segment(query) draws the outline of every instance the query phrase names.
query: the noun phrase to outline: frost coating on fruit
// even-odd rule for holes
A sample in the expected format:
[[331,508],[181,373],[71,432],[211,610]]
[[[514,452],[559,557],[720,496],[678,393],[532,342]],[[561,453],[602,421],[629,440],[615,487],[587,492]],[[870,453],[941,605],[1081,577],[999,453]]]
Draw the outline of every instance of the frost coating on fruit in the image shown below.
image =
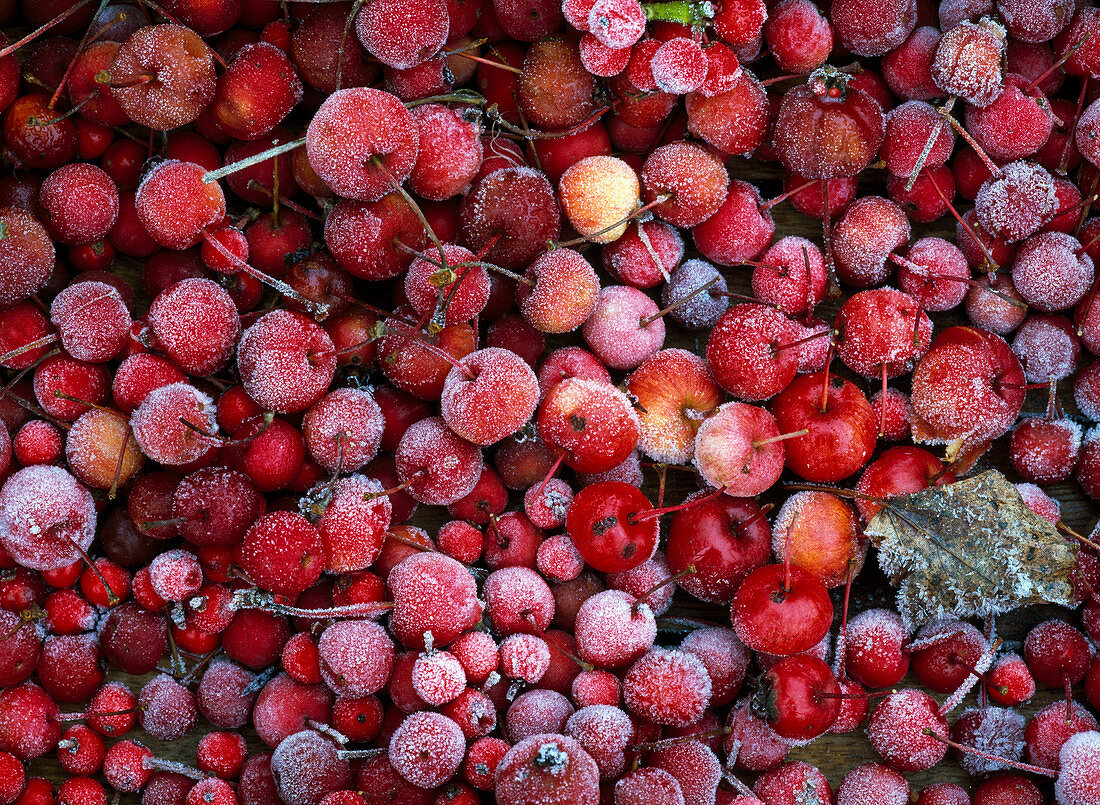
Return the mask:
[[1088,731],[1073,736],[1066,741],[1059,753],[1061,771],[1055,782],[1055,795],[1059,805],[1089,805],[1100,800],[1100,732]]
[[625,704],[634,714],[656,723],[683,727],[697,722],[711,699],[711,680],[703,663],[692,654],[674,650],[653,649],[634,663],[624,677],[623,689]]
[[495,794],[499,805],[599,805],[599,770],[595,761],[574,739],[558,734],[537,734],[528,737],[514,745],[501,760],[496,769]]
[[418,712],[407,716],[394,733],[389,744],[389,758],[395,769],[403,778],[419,788],[433,788],[442,784],[452,777],[462,763],[466,749],[466,741],[461,729],[455,721],[439,713],[429,712]]
[[[1014,710],[1005,708],[988,707],[984,708],[966,708],[952,728],[952,738],[958,742],[995,756],[1017,761],[1022,760],[1025,746],[1024,735],[1024,717]],[[982,776],[1000,770],[1011,769],[1011,766],[967,753],[956,753],[961,766],[971,775]]]
[[45,284],[54,268],[55,250],[53,242],[40,222],[31,214],[15,207],[0,207],[0,223],[7,234],[0,242],[0,258],[3,262],[4,271],[0,273],[0,305],[6,306],[14,304],[36,292]]
[[903,771],[917,771],[931,768],[940,762],[946,754],[948,746],[923,733],[924,728],[930,729],[945,737],[949,734],[946,720],[938,714],[938,705],[928,694],[918,690],[908,689],[891,694],[881,701],[872,714],[867,727],[867,734],[873,748],[890,766]]
[[[419,132],[414,119],[402,103],[390,93],[366,87],[338,90],[325,99],[309,124],[306,136],[306,145],[309,162],[319,177],[338,194],[346,198],[371,202],[380,199],[394,188],[386,173],[401,182],[408,178],[415,166],[419,145]],[[379,160],[386,169],[379,168],[373,160]]]
[[22,469],[7,479],[0,491],[0,545],[21,566],[38,570],[50,570],[70,565],[90,548],[95,533],[97,520],[93,498],[88,490],[63,468],[47,465],[37,465]]
[[[202,434],[216,434],[218,430],[213,402],[210,397],[187,383],[174,383],[151,391],[131,416],[130,424],[136,441],[145,455],[161,464],[180,465],[196,460],[210,449],[209,440],[204,440]],[[181,417],[202,433],[183,425]]]
[[284,413],[301,411],[313,404],[328,388],[335,374],[336,360],[332,340],[321,327],[305,315],[283,309],[265,314],[243,333],[238,344],[237,361],[242,383],[248,395],[264,409]]

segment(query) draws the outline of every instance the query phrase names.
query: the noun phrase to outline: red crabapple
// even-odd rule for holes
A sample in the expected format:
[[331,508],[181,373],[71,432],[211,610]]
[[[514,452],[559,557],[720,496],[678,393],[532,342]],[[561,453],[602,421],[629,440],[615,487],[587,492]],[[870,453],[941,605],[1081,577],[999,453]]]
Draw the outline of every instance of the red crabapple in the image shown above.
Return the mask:
[[551,734],[536,734],[527,737],[512,746],[497,765],[495,795],[499,805],[534,805],[539,802],[559,800],[581,805],[596,805],[599,801],[599,767],[589,754],[574,740],[563,735]]
[[733,497],[751,497],[766,491],[778,480],[784,465],[785,451],[775,418],[765,409],[737,402],[723,404],[714,415],[705,420],[697,432],[693,462],[707,483]]
[[302,432],[310,456],[329,472],[355,472],[375,457],[379,448],[383,427],[383,416],[380,408],[371,395],[363,390],[348,388],[338,388],[328,393],[307,410],[302,421]]
[[[792,88],[784,95],[775,122],[775,148],[780,161],[788,168],[811,179],[832,179],[856,175],[871,162],[883,141],[884,131],[883,113],[877,102],[859,90],[847,87],[848,75],[827,66],[813,72],[807,84]],[[834,133],[842,129],[847,134],[840,143]],[[834,8],[834,25],[838,20]]]
[[600,291],[595,308],[582,326],[582,334],[592,350],[608,368],[621,370],[634,368],[661,348],[665,338],[665,326],[655,303],[643,292],[630,286],[612,285]]
[[67,245],[78,245],[92,243],[105,237],[117,219],[119,202],[118,189],[113,181],[101,169],[86,163],[70,163],[52,172],[43,182],[39,192],[39,201],[43,208],[45,223],[56,240]]
[[140,406],[133,411],[131,422],[134,438],[145,455],[162,464],[173,465],[187,464],[198,459],[211,448],[212,438],[217,429],[212,400],[202,392],[187,383],[175,383],[154,390],[148,394]]
[[527,266],[526,277],[533,285],[517,284],[516,301],[525,320],[538,330],[547,333],[563,333],[577,329],[589,318],[597,306],[600,290],[600,282],[591,265],[576,251],[564,247],[541,253]]
[[641,431],[638,447],[645,454],[657,461],[676,464],[690,460],[694,450],[695,437],[700,424],[721,403],[721,393],[703,359],[683,349],[661,350],[649,357],[632,372],[627,382],[627,389],[641,407],[638,413]]
[[132,121],[152,129],[165,130],[177,128],[193,121],[203,112],[214,97],[216,78],[212,51],[195,31],[178,25],[153,25],[139,28],[120,46],[107,74],[113,96]]
[[306,137],[306,146],[310,165],[332,189],[345,198],[371,202],[377,201],[394,188],[393,181],[401,182],[409,177],[416,162],[419,140],[417,125],[409,112],[395,96],[377,89],[360,87],[335,91],[325,99],[310,122]]
[[1002,64],[1005,50],[1006,32],[1000,23],[986,17],[977,23],[965,19],[947,31],[938,44],[931,68],[931,75],[937,86],[947,94],[956,95],[974,106],[984,107],[992,103],[1001,89],[1003,78]]
[[636,413],[626,396],[611,384],[578,378],[567,378],[555,386],[541,401],[537,415],[538,432],[544,443],[552,450],[564,452],[566,464],[581,473],[595,473],[607,471],[621,464],[633,451],[639,438],[640,428]]
[[1057,202],[1053,178],[1043,167],[1023,160],[1004,165],[1001,176],[991,178],[983,184],[976,198],[974,211],[984,234],[1003,239],[1011,243],[1021,240],[1036,232],[1056,211]]
[[86,281],[70,284],[55,297],[50,309],[51,321],[57,328],[62,345],[73,358],[90,363],[103,363],[118,356],[129,340],[132,321],[129,310],[116,289],[102,282]]
[[282,413],[295,412],[306,409],[322,396],[332,381],[336,366],[333,344],[327,333],[315,322],[303,314],[285,310],[276,310],[262,316],[241,335],[237,353],[237,361],[242,383],[249,396],[264,408]]
[[793,564],[786,568],[782,565],[766,565],[751,571],[738,589],[731,604],[731,616],[735,632],[744,644],[755,651],[784,656],[800,654],[814,647],[828,632],[831,625],[833,608],[826,587],[819,578]]
[[90,548],[96,525],[96,514],[90,492],[63,468],[46,465],[37,465],[23,469],[8,477],[0,491],[0,545],[19,565],[40,570],[56,569],[75,562]]
[[475,444],[490,445],[521,429],[535,411],[538,403],[539,390],[536,378],[530,367],[514,353],[502,348],[489,348],[474,352],[460,360],[448,375],[444,385],[441,403],[443,419],[456,434]]
[[229,294],[218,284],[208,279],[188,278],[172,284],[156,295],[146,317],[159,349],[187,374],[198,377],[210,375],[224,367],[231,357],[240,334],[240,318]]
[[167,248],[182,250],[198,244],[207,228],[219,223],[225,216],[226,210],[224,194],[218,182],[204,183],[206,169],[194,163],[167,160],[158,164],[145,175],[137,191],[135,202],[140,223],[156,243]]
[[445,647],[480,619],[483,605],[478,601],[476,583],[466,567],[442,554],[415,553],[402,561],[391,571],[388,583],[394,595],[395,605],[390,617],[390,628],[398,639],[406,645],[422,648],[424,644],[424,634],[430,630],[435,647]]
[[14,207],[0,207],[0,222],[7,236],[0,241],[0,258],[6,267],[0,278],[0,305],[10,306],[37,292],[45,284],[54,269],[55,250],[54,245],[42,224],[30,213]]

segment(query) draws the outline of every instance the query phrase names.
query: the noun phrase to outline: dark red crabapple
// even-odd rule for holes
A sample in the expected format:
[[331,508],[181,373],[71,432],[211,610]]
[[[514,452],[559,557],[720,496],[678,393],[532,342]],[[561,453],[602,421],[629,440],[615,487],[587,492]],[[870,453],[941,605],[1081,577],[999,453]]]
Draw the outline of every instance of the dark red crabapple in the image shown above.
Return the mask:
[[63,468],[46,465],[39,465],[22,469],[9,477],[0,490],[0,543],[9,556],[22,566],[42,570],[55,569],[75,562],[90,548],[95,529],[97,517],[91,495],[85,487]]
[[813,647],[827,634],[831,625],[833,608],[825,585],[817,577],[797,566],[767,565],[750,572],[737,590],[731,605],[731,617],[737,637],[752,650],[784,656],[799,654]]

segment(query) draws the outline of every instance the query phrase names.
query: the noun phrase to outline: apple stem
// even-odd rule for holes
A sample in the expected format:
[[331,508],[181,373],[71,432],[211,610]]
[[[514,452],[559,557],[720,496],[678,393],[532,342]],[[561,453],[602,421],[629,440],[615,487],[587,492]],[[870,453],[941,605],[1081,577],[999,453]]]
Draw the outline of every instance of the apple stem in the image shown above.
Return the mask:
[[1043,776],[1054,778],[1058,777],[1058,771],[1008,759],[961,744],[939,734],[930,728],[924,728],[921,733],[961,752],[995,762],[1001,763],[1010,768]]
[[[309,210],[301,205],[291,200],[285,196],[277,194],[262,185],[256,179],[250,179],[247,185],[248,189],[264,194],[273,199],[273,203],[284,206],[316,222],[321,222],[324,220],[322,216]],[[275,166],[279,162],[275,160]],[[273,216],[276,214],[273,208]],[[277,218],[275,223],[278,224]]]
[[0,356],[0,365],[4,365],[10,360],[38,348],[50,345],[54,343],[59,339],[59,335],[55,332],[39,338],[25,344]]
[[1075,53],[1086,44],[1091,34],[1086,33],[1063,55],[1049,67],[1033,80],[1028,86],[1023,89],[1023,93],[1026,94],[1034,90],[1041,82],[1058,69]]
[[89,4],[92,0],[80,0],[63,12],[16,42],[12,43],[0,50],[0,59],[13,53],[23,46],[27,44],[56,25],[62,22],[77,11]]
[[887,696],[896,693],[897,689],[888,689],[890,690],[868,691],[861,693],[840,693],[820,692],[819,695],[823,698],[845,700],[853,700],[858,699],[867,700]]
[[1100,545],[1099,545],[1082,535],[1067,525],[1063,521],[1059,521],[1056,525],[1057,530],[1086,546],[1090,548],[1094,551],[1100,554]]
[[[590,672],[595,670],[595,666],[568,652],[556,644],[556,641],[546,641],[552,650],[575,663],[584,672]],[[532,634],[542,631],[537,625],[533,615],[529,612],[524,612],[522,616],[531,626],[533,630]]]
[[727,726],[710,730],[706,732],[678,736],[657,741],[634,744],[632,749],[641,752],[658,751],[676,746],[680,744],[692,741],[702,741],[709,738],[722,737],[730,734],[731,728]]
[[[1086,74],[1082,79],[1082,83],[1073,121],[1067,132],[1067,138],[1063,145],[1062,151],[1056,172],[1064,177],[1067,173],[1067,167],[1072,145],[1075,141],[1077,123],[1081,115],[1087,92],[1090,76]],[[1078,225],[1078,230],[1083,222],[1083,218]],[[1095,189],[1095,180],[1092,187]]]
[[[413,481],[411,477],[408,481],[401,483],[396,486],[377,492],[367,492],[363,494],[363,501],[370,501],[390,496],[406,489],[412,484]],[[412,477],[414,478],[426,472],[426,469],[419,469]]]
[[837,334],[835,330],[830,329],[816,332],[792,342],[787,343],[771,348],[773,353],[778,353],[786,349],[796,347],[823,337],[833,337]]
[[843,603],[841,624],[838,633],[835,649],[835,665],[834,672],[838,679],[846,679],[846,653],[848,617],[851,590],[855,574],[855,560],[850,559],[848,565],[848,571],[845,583],[845,589]]
[[724,297],[739,301],[750,303],[761,304],[777,309],[778,307],[770,303],[766,303],[753,296],[727,291],[723,291],[711,289],[710,294],[713,297]]
[[[988,286],[973,278],[940,274],[933,272],[926,267],[911,261],[895,253],[891,253],[888,258],[899,265],[909,269],[920,276],[925,277],[933,281],[952,281],[962,283],[981,291],[991,293],[1006,302],[1020,309],[1028,309],[1026,304]],[[1083,251],[1088,247],[1081,247]]]
[[639,329],[644,329],[673,310],[687,302],[704,291],[708,290],[718,282],[722,278],[719,274],[706,283],[693,290],[687,295],[678,299],[656,313],[648,317],[641,319],[639,323]]
[[1039,389],[1044,389],[1048,388],[1048,383],[1015,384],[996,379],[993,384],[997,389],[1013,389],[1023,391],[1027,391]]
[[207,184],[212,183],[232,174],[264,162],[268,160],[297,149],[305,144],[307,138],[303,137],[282,144],[276,145],[263,151],[204,174],[202,181]]
[[[522,70],[511,65],[466,52],[466,49],[457,49],[455,50],[442,50],[441,54],[445,56],[456,56],[484,65],[507,71],[517,75],[522,74]],[[483,39],[471,44],[470,48],[478,47],[487,40]]]
[[329,312],[329,306],[305,297],[284,281],[275,278],[253,267],[229,251],[213,234],[209,229],[204,229],[202,235],[205,243],[209,244],[224,258],[241,271],[251,276],[260,282],[272,288],[285,297],[292,300],[304,308],[315,318],[319,320],[326,318]]
[[807,181],[799,186],[790,190],[784,192],[778,196],[766,202],[759,207],[761,212],[766,212],[776,205],[786,200],[800,192],[822,181],[818,179],[813,179]]
[[575,246],[592,242],[592,239],[611,231],[620,226],[638,217],[672,198],[672,193],[665,193],[658,196],[651,201],[639,207],[629,214],[607,226],[589,235],[562,242],[551,242],[547,244],[547,250],[552,251],[558,248]]
[[103,718],[141,713],[147,711],[148,705],[144,703],[140,703],[134,707],[122,710],[105,712],[83,712],[59,713],[49,716],[50,720],[59,722],[82,721],[94,718]]
[[656,467],[658,471],[658,484],[657,507],[659,508],[664,505],[664,501],[666,489],[667,471],[667,464],[657,464]]
[[884,362],[881,366],[881,384],[880,407],[880,426],[878,436],[883,437],[886,431],[886,401],[888,390],[888,365]]
[[396,177],[388,168],[378,155],[373,155],[369,161],[389,182],[402,197],[416,216],[438,252],[442,266],[447,267],[447,260],[443,244],[434,231],[420,207]]
[[108,605],[113,607],[117,605],[120,601],[119,597],[113,590],[102,573],[88,554],[71,536],[64,534],[65,537],[88,567],[98,579],[103,586],[107,594]]
[[966,222],[940,188],[932,173],[928,171],[927,176],[934,190],[959,224],[963,227],[977,244],[981,250],[991,273],[995,273],[1001,268],[993,259],[986,245],[970,225]]
[[826,298],[831,299],[839,298],[841,292],[839,282],[837,278],[832,244],[830,200],[829,195],[829,179],[824,179],[823,184],[823,202],[822,215],[823,237],[826,267],[828,276],[828,282],[826,290]]
[[753,448],[756,449],[774,443],[806,435],[810,432],[809,429],[803,429],[801,430],[782,434],[762,440],[757,440],[752,443]]
[[821,414],[827,413],[828,395],[830,377],[831,363],[835,353],[835,343],[831,343],[830,346],[824,371],[821,396],[819,406]]
[[[915,163],[905,187],[906,192],[911,191],[931,152],[942,131],[946,121],[942,119],[930,134]],[[940,108],[945,113],[950,113],[957,99],[953,94]]]
[[742,521],[737,522],[734,527],[740,533],[749,526],[758,520],[765,517],[774,508],[774,504],[769,502],[760,507],[759,511]]
[[768,86],[788,80],[803,78],[805,78],[811,74],[807,73],[801,73],[799,74],[787,74],[773,77],[759,82],[761,86]]
[[55,388],[51,395],[56,399],[62,399],[83,405],[89,408],[108,413],[117,414],[120,413],[110,408],[87,401],[65,393]]
[[725,492],[725,487],[721,487],[701,497],[688,500],[680,504],[659,508],[655,508],[643,513],[632,513],[627,516],[627,523],[634,524],[656,518],[666,514],[693,508],[720,495]]
[[970,145],[994,177],[999,177],[1003,175],[1003,171],[989,156],[958,120],[954,118],[948,109],[944,107],[936,108],[937,114],[947,122],[966,143]]
[[658,631],[671,632],[689,632],[701,629],[709,629],[723,626],[719,623],[695,618],[685,617],[669,617],[656,620]]
[[111,487],[109,488],[107,496],[108,500],[113,501],[117,496],[118,489],[128,445],[134,433],[127,423],[126,429],[121,446],[115,468]]
[[567,129],[560,131],[547,132],[514,125],[505,119],[495,104],[488,106],[484,111],[486,115],[503,130],[526,140],[555,139],[571,135],[585,130],[619,104],[616,102],[599,108],[583,121]]
[[821,484],[795,483],[783,483],[782,489],[792,491],[813,491],[824,492],[846,498],[865,501],[884,506],[892,505],[888,499],[874,496],[840,487],[834,487]]
[[257,588],[248,588],[235,592],[232,601],[232,607],[237,610],[256,609],[279,615],[316,619],[355,618],[370,618],[381,614],[393,608],[393,602],[379,601],[364,601],[346,605],[320,608],[303,608],[279,603],[273,594]]
[[[70,77],[76,61],[86,46],[92,32],[92,28],[90,24],[85,30],[76,50],[55,90],[47,104],[48,109],[54,109]],[[93,15],[93,21],[97,18],[110,0],[100,0],[99,5]],[[101,27],[96,33],[97,37],[110,24]],[[91,100],[90,95],[84,102]]]
[[417,327],[417,322],[413,320],[363,301],[350,296],[334,294],[335,297],[350,304],[354,305],[375,314],[384,319],[396,321],[411,327]]
[[535,493],[534,499],[540,500],[547,483],[554,477],[567,455],[567,451],[561,450],[537,489]]
[[206,779],[208,775],[199,770],[174,761],[166,760],[154,757],[145,757],[142,761],[143,768],[150,770],[164,771],[177,774],[191,779],[200,781]]
[[[1085,196],[1080,200],[1064,208],[1057,210],[1051,217],[1051,219],[1057,218],[1070,213],[1077,209],[1083,209],[1090,206],[1098,200],[1097,194],[1092,194]],[[1077,250],[1078,256],[1084,252],[1083,246]]]
[[948,661],[963,668],[989,688],[995,690],[1002,695],[1006,695],[1008,691],[1006,687],[994,684],[989,678],[987,674],[978,670],[971,664],[965,661],[966,660],[956,653],[952,653],[948,658]]

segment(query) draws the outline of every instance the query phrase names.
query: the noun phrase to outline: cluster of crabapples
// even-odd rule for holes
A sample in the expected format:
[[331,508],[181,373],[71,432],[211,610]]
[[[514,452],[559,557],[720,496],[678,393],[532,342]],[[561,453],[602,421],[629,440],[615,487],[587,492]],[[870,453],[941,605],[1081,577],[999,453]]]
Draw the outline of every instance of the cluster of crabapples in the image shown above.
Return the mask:
[[[103,805],[122,796],[146,805],[731,805],[1100,805],[1100,560],[1042,487],[1074,479],[1088,497],[1100,500],[1100,429],[1081,426],[1100,417],[1100,217],[1100,9],[1074,0],[833,0],[825,11],[810,0],[371,0],[352,3],[258,0],[0,0],[0,145],[0,805]],[[951,482],[989,463],[995,440],[1026,505],[1081,542],[1073,584],[1082,609],[1033,626],[1021,645],[1001,642],[991,621],[909,624],[887,607],[848,613],[849,592],[870,551],[863,529],[889,497]],[[867,759],[836,780],[788,754],[823,735],[860,731],[871,741]],[[942,781],[913,792],[905,775],[947,762],[974,776],[970,790]],[[791,205],[821,238],[776,232],[776,205]],[[738,173],[782,179],[782,193],[769,201]],[[1022,713],[1038,687],[1065,691],[1052,705]],[[705,620],[670,616],[674,601],[695,601]],[[692,494],[673,506],[663,498],[686,479]],[[195,749],[154,753],[147,738]]]

